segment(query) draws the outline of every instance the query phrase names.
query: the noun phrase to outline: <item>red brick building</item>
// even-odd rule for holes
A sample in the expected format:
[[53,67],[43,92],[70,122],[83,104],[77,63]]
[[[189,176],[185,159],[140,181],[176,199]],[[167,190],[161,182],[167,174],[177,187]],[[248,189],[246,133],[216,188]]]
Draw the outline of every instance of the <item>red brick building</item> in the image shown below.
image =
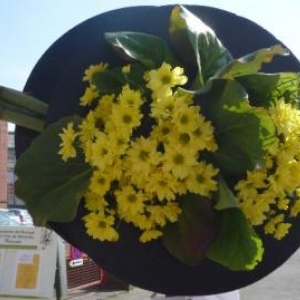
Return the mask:
[[8,143],[8,127],[6,122],[0,121],[0,208],[6,208],[7,206],[7,201],[8,197],[7,190],[7,184],[8,164],[8,151],[7,147]]

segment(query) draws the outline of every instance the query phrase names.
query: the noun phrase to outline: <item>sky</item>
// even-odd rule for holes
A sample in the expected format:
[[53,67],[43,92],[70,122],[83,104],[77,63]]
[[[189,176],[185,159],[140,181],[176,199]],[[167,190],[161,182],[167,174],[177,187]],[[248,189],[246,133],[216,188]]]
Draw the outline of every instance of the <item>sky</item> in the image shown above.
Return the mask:
[[300,61],[300,32],[299,28],[300,8],[300,0],[287,0],[283,1],[271,0],[195,0],[185,1],[152,0],[148,2],[140,0],[21,0],[0,0],[0,85],[22,90],[30,73],[37,61],[43,54],[59,37],[72,28],[87,19],[107,11],[124,7],[148,5],[187,4],[210,6],[220,8],[252,20],[270,32],[287,46]]

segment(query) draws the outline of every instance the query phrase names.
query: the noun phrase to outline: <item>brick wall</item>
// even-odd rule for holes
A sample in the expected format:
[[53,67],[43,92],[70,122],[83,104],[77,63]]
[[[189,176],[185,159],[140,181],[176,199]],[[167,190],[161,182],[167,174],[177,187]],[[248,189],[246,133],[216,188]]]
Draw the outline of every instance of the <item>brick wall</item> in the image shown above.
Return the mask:
[[6,122],[0,121],[0,208],[4,208],[7,207],[7,141],[8,139],[7,124]]

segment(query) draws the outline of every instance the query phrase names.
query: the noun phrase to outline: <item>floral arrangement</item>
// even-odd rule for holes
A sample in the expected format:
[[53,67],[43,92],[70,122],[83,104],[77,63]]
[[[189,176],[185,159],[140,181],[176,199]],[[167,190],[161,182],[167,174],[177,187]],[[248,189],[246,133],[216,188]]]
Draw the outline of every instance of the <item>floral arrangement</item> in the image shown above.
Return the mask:
[[24,200],[36,223],[43,226],[49,222],[70,222],[76,216],[78,205],[83,200],[86,213],[82,220],[89,236],[102,242],[116,242],[121,238],[118,230],[123,223],[131,224],[133,229],[139,231],[139,243],[149,243],[159,238],[172,256],[189,265],[199,265],[205,257],[235,271],[253,270],[264,257],[263,235],[271,235],[278,240],[285,238],[292,224],[292,218],[298,217],[300,210],[300,151],[299,74],[291,72],[267,73],[261,71],[262,65],[271,62],[275,55],[285,56],[289,53],[280,44],[258,50],[240,58],[234,58],[210,28],[184,7],[175,6],[170,17],[169,40],[165,41],[155,36],[138,32],[107,32],[105,39],[125,61],[123,66],[110,65],[104,61],[88,66],[82,76],[87,89],[78,101],[88,110],[86,116],[67,116],[43,130],[17,162],[16,171],[17,176],[16,189],[17,195]]

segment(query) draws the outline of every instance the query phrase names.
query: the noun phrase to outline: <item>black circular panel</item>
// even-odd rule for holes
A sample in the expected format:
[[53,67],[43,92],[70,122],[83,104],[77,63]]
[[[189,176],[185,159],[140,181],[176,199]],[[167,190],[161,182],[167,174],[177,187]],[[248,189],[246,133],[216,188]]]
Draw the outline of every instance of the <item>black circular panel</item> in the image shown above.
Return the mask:
[[[87,236],[81,218],[84,212],[83,207],[79,207],[78,214],[75,220],[70,223],[51,223],[50,226],[65,240],[86,253],[108,272],[133,285],[149,290],[172,295],[200,295],[221,293],[241,288],[257,281],[273,271],[282,264],[296,251],[300,244],[300,223],[295,220],[289,236],[280,242],[264,237],[265,249],[264,261],[252,272],[233,272],[207,259],[198,267],[191,267],[181,263],[169,255],[159,240],[146,244],[138,243],[138,232],[130,226],[126,225],[121,227],[120,241],[113,243],[96,241]],[[167,39],[169,18],[172,6],[153,7],[148,6],[119,9],[101,14],[82,23],[70,30],[53,44],[40,59],[31,73],[24,90],[36,97],[50,104],[47,119],[47,124],[55,121],[64,116],[76,113],[84,114],[78,103],[78,99],[83,93],[85,87],[81,80],[84,70],[92,63],[107,62],[111,64],[120,64],[120,60],[109,45],[105,41],[103,36],[104,32],[113,31],[139,31],[149,33]],[[264,47],[268,47],[280,43],[274,36],[256,24],[246,19],[220,9],[201,6],[185,6],[197,15],[214,30],[221,41],[230,51],[235,58]],[[267,66],[266,71],[274,72],[287,71],[300,71],[300,65],[294,55],[287,57],[276,57],[273,64]],[[21,154],[29,145],[36,135],[34,132],[17,126],[15,139],[17,156]]]

